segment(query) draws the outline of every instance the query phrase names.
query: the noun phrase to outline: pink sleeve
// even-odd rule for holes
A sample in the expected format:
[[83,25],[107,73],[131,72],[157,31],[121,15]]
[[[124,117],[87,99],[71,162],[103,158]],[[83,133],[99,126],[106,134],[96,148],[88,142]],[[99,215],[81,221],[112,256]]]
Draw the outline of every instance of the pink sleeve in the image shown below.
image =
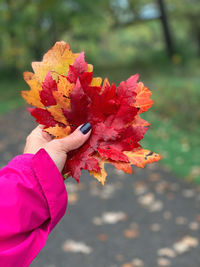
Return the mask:
[[31,154],[25,154],[17,156],[9,162],[9,164],[0,170],[0,266],[7,267],[21,267],[28,266],[36,256],[45,244],[49,234],[65,213],[67,205],[67,194],[62,176],[54,163],[48,154],[44,149],[40,149],[35,155]]

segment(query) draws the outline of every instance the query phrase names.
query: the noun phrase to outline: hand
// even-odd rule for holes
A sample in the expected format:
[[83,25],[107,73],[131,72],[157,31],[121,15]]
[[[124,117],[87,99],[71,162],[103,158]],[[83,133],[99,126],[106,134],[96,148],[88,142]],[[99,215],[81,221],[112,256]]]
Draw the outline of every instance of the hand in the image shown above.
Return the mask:
[[54,162],[58,168],[60,172],[61,172],[64,166],[65,162],[67,158],[67,153],[72,150],[76,149],[83,145],[89,137],[91,133],[91,127],[90,123],[87,123],[80,126],[71,134],[64,138],[58,139],[52,139],[50,135],[46,132],[43,131],[44,127],[44,125],[40,125],[35,128],[28,136],[26,140],[26,144],[24,149],[24,153],[29,153],[34,154],[42,148],[44,148]]

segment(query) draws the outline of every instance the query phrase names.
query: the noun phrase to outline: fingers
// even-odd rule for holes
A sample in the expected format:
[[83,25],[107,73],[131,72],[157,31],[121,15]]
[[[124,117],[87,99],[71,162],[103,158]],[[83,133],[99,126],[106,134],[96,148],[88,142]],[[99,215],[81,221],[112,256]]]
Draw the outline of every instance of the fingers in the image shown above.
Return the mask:
[[43,130],[41,134],[43,138],[47,141],[51,141],[52,139],[52,138],[49,133],[48,133],[44,131]]
[[89,123],[85,123],[77,128],[73,133],[64,138],[54,140],[54,142],[58,142],[60,147],[66,152],[66,153],[70,151],[78,148],[84,144],[87,140],[89,137],[91,133],[91,124]]
[[[41,124],[40,125],[39,123],[38,128],[43,129],[44,129],[45,125]],[[37,128],[37,127],[36,126],[36,128]]]
[[31,134],[35,134],[33,135],[38,137],[38,138],[42,137],[43,138],[48,142],[52,140],[52,138],[48,133],[44,131],[45,125],[39,124],[36,128],[35,127],[31,133]]

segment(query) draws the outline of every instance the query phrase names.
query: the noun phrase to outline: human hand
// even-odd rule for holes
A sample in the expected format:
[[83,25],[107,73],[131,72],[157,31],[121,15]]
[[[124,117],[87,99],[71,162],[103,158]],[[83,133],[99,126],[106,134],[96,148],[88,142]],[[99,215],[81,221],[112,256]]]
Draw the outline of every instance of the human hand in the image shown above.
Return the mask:
[[50,135],[46,132],[43,131],[44,127],[44,125],[40,125],[35,128],[28,136],[26,140],[26,144],[24,149],[24,153],[29,153],[34,154],[42,148],[44,148],[54,162],[58,168],[60,172],[63,170],[64,165],[67,158],[67,153],[72,150],[76,149],[83,145],[86,142],[90,135],[91,131],[91,124],[89,123],[85,123],[77,128],[74,132],[67,136],[63,138],[59,139],[52,139]]

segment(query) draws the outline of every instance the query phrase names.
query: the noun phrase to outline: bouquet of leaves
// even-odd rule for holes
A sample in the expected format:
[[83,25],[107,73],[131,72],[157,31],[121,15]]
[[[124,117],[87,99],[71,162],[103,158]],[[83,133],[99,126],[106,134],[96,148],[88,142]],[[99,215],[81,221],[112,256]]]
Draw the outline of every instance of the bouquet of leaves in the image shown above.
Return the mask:
[[26,102],[35,108],[29,108],[31,115],[35,118],[38,123],[45,125],[44,130],[56,138],[62,138],[68,135],[76,129],[81,124],[88,122],[92,125],[92,132],[90,138],[81,148],[69,152],[63,171],[63,177],[71,176],[78,182],[82,169],[88,170],[94,177],[104,185],[107,174],[104,167],[105,163],[113,164],[117,169],[132,174],[132,165],[143,168],[148,163],[160,160],[161,156],[158,154],[142,148],[139,142],[143,137],[148,128],[149,123],[141,118],[140,114],[148,110],[152,105],[151,92],[142,82],[138,82],[138,74],[132,76],[128,79],[120,83],[117,88],[114,84],[110,85],[108,79],[103,80],[98,77],[93,77],[93,66],[86,62],[84,56],[84,52],[78,53],[72,53],[68,44],[62,41],[56,43],[44,56],[42,62],[33,62],[32,66],[34,73],[30,72],[24,72],[24,79],[30,87],[30,91],[22,91],[21,93]]

